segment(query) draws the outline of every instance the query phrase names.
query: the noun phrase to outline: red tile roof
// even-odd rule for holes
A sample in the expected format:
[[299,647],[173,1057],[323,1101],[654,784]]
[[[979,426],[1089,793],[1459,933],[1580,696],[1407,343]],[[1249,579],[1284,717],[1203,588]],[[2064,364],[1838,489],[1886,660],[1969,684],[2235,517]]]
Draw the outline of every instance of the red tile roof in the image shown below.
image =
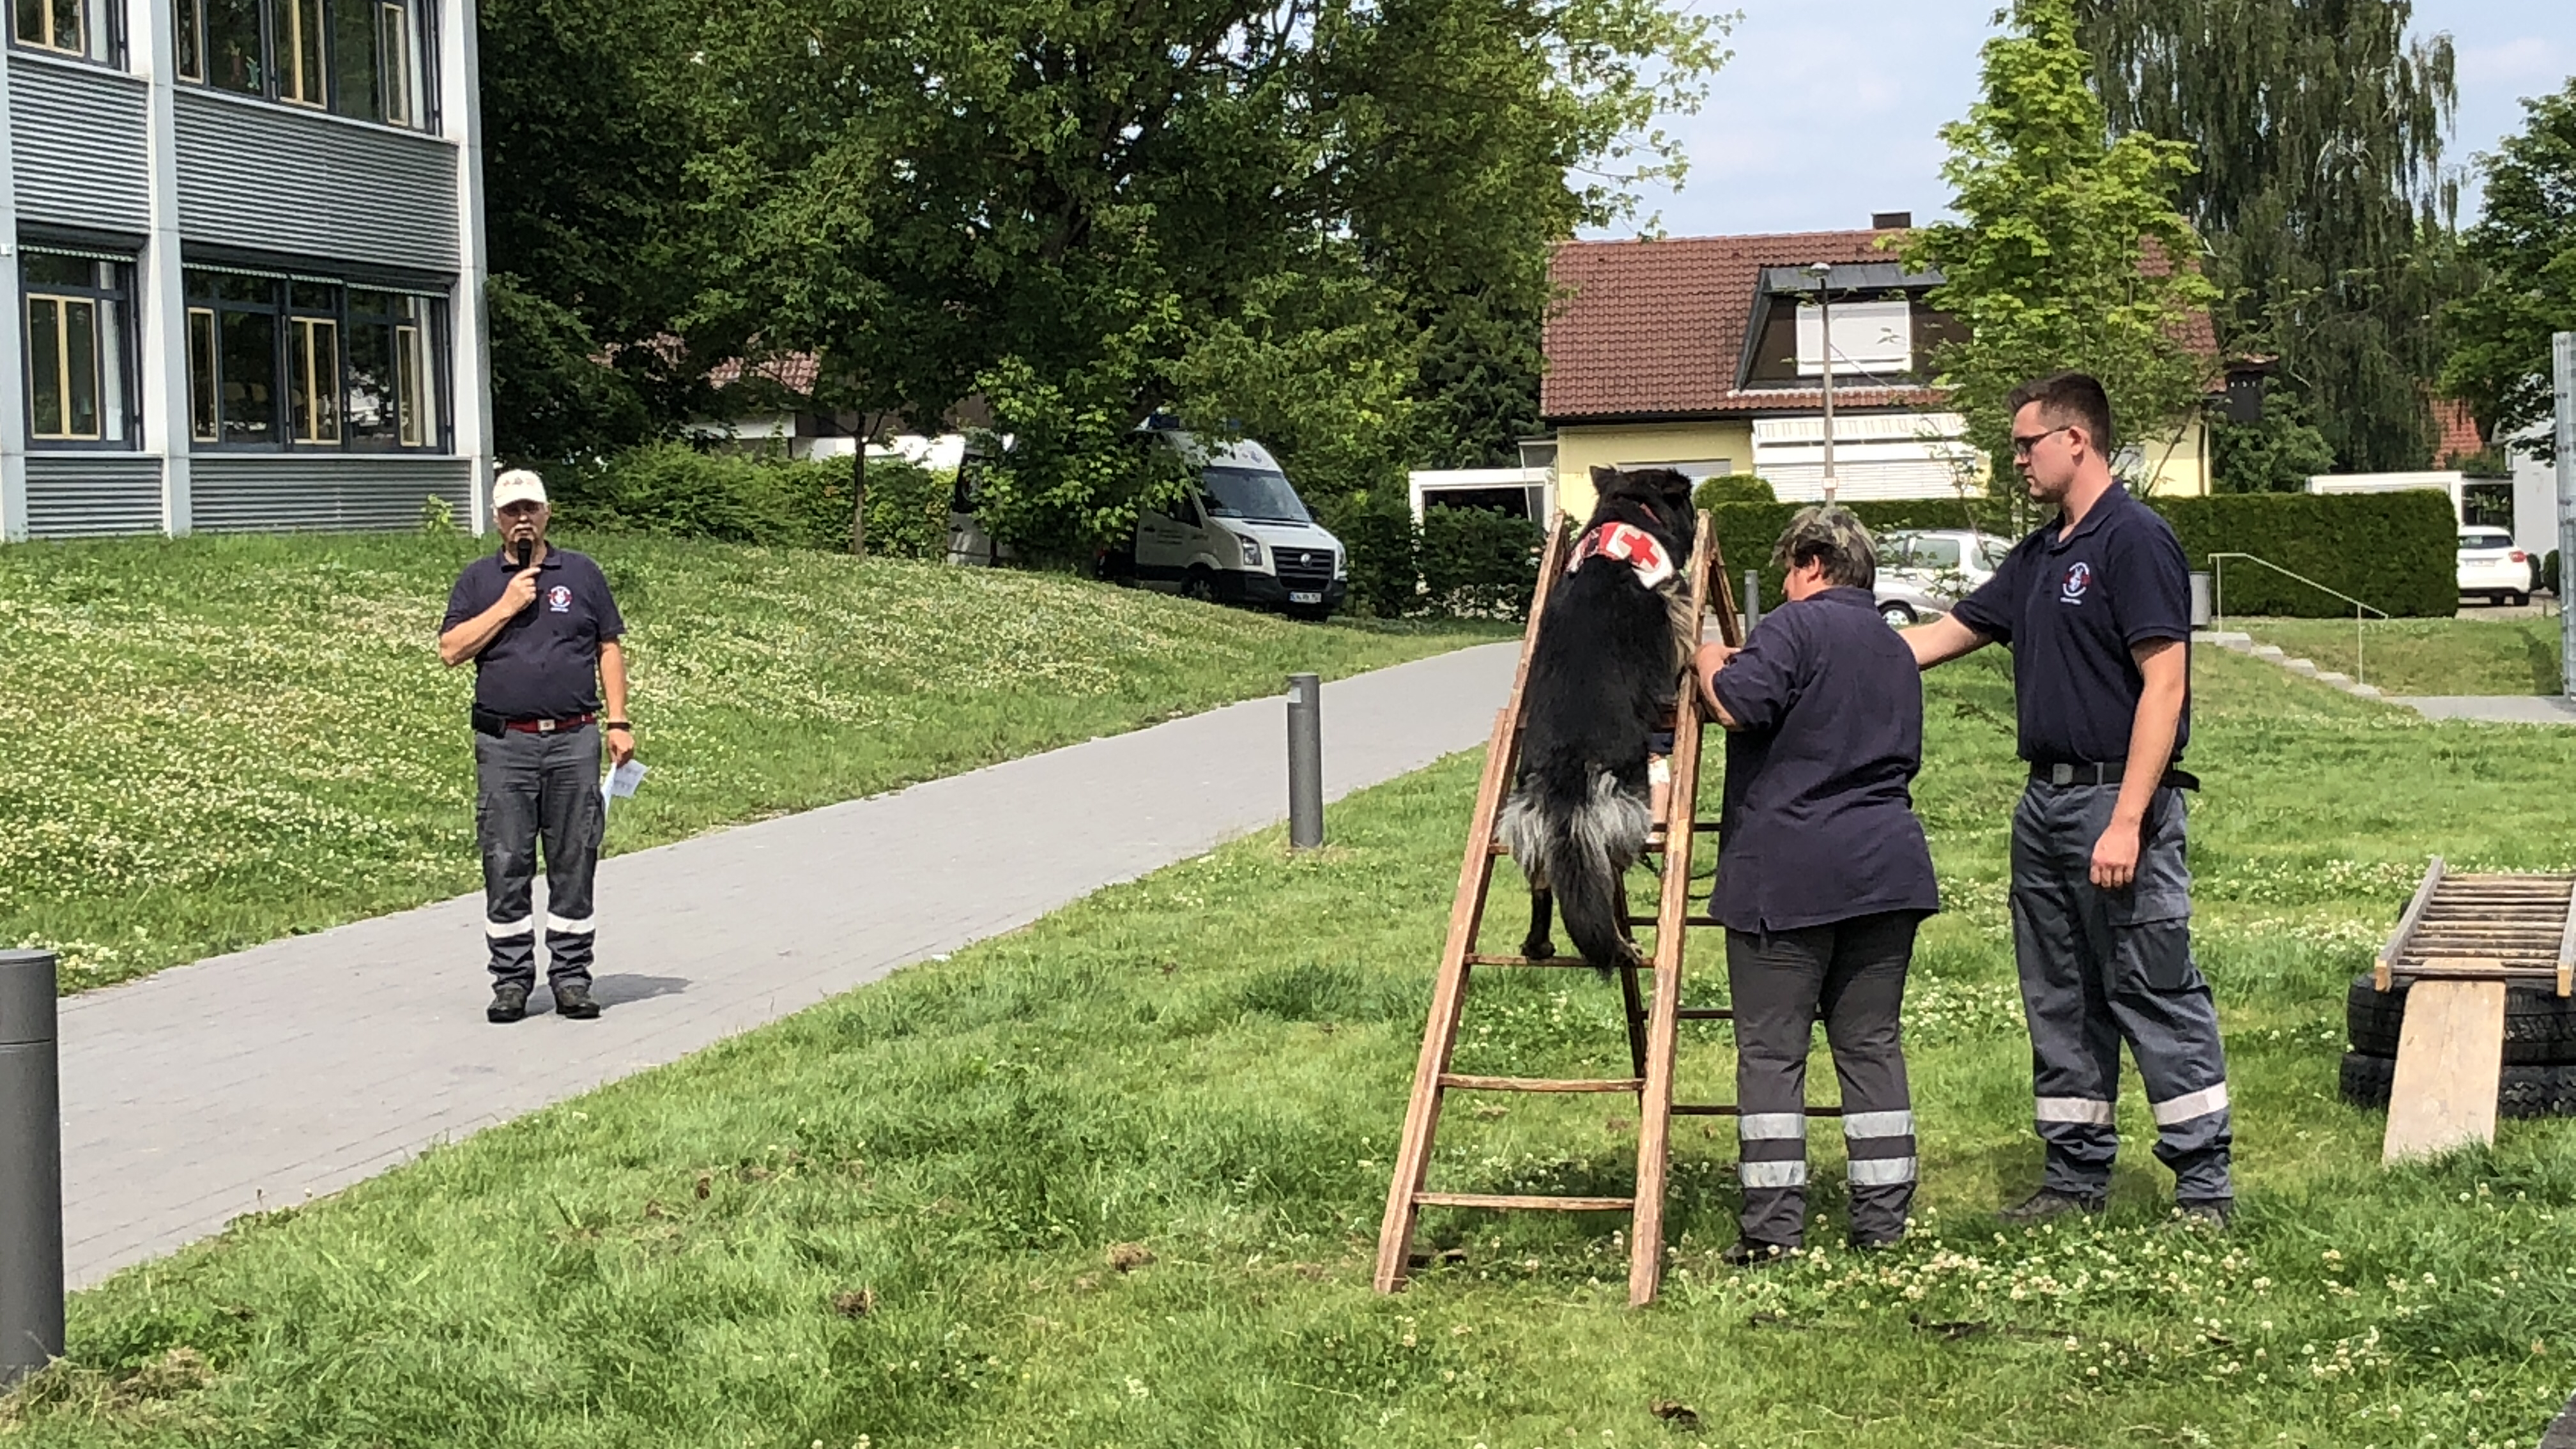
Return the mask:
[[819,377],[819,358],[813,353],[797,352],[779,355],[748,367],[739,358],[717,364],[709,373],[709,383],[720,390],[743,380],[746,375],[777,384],[799,397],[810,395]]
[[2438,435],[2434,451],[2434,463],[2437,468],[2453,468],[2461,460],[2486,451],[2487,446],[2468,405],[2457,399],[2437,398],[2432,401],[2432,414]]
[[[1619,417],[1689,416],[1820,407],[1820,389],[1740,391],[1734,389],[1763,267],[1895,260],[1877,241],[1901,232],[1864,231],[1566,243],[1555,254],[1551,273],[1568,298],[1546,330],[1541,412],[1550,421]],[[1837,403],[1855,408],[1935,401],[1929,390],[1838,390]]]
[[[1552,276],[1568,298],[1546,329],[1541,413],[1548,422],[1695,417],[1809,411],[1822,407],[1820,388],[1735,388],[1762,268],[1825,263],[1893,262],[1897,254],[1881,241],[1906,235],[1897,231],[1859,231],[1566,243],[1553,256]],[[1941,390],[1836,388],[1837,406],[1856,409],[1937,406],[1946,398]],[[2219,351],[2209,316],[2194,316],[2184,339],[2197,353],[2214,358]]]

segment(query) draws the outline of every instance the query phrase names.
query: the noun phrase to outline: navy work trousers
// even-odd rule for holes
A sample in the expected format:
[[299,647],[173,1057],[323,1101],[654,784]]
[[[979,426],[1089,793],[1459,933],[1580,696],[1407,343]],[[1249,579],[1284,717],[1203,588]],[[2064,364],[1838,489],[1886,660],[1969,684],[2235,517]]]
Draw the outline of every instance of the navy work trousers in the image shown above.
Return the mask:
[[2136,880],[2124,891],[2099,890],[2089,879],[2094,848],[2113,815],[2119,785],[2056,785],[2034,781],[2013,817],[2011,905],[2019,975],[2033,1050],[2036,1127],[2047,1148],[2044,1187],[2070,1194],[2097,1197],[2108,1189],[2118,1142],[2115,1118],[2120,1046],[2125,1038],[2140,1070],[2158,1132],[2156,1154],[2176,1175],[2176,1196],[2185,1203],[2229,1199],[2232,1131],[2224,1056],[2212,993],[2190,952],[2185,794],[2172,786],[2157,790],[2142,829]]
[[1807,1181],[1805,1076],[1814,1025],[1823,1022],[1840,1086],[1850,1191],[1851,1239],[1860,1244],[1891,1243],[1903,1235],[1917,1177],[1916,1141],[1901,1036],[1902,999],[1919,917],[1910,911],[1873,914],[1812,928],[1765,934],[1727,932],[1728,975],[1737,1043],[1742,1237],[1751,1242],[1792,1248],[1802,1245]]
[[588,984],[591,980],[595,926],[593,888],[605,823],[600,764],[600,733],[593,727],[541,734],[515,731],[476,736],[478,837],[485,887],[490,970],[497,984],[534,985],[536,924],[532,906],[532,886],[542,842],[548,902],[545,930],[550,982]]

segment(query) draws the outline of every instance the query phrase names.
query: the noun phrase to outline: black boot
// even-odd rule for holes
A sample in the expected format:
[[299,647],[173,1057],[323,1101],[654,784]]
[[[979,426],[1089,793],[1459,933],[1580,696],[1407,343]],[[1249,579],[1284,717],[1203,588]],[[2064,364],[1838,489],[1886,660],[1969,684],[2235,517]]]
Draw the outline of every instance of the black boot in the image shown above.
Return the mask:
[[2067,1214],[2099,1214],[2107,1205],[2105,1195],[2077,1195],[2043,1187],[2022,1202],[2002,1209],[2000,1216],[2007,1225],[2032,1225]]
[[552,990],[557,1014],[570,1019],[583,1020],[595,1019],[599,1016],[601,1008],[593,998],[587,983],[566,982],[553,985]]
[[487,1021],[497,1024],[513,1023],[525,1018],[529,988],[515,983],[502,983],[495,986],[493,998],[487,1009]]

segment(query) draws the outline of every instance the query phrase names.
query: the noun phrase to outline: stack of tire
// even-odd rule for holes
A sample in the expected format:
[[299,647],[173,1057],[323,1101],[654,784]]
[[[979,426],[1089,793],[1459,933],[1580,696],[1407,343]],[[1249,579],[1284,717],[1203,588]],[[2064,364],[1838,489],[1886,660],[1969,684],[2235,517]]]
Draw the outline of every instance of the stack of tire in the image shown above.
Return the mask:
[[[2499,1116],[2507,1118],[2576,1116],[2576,998],[2560,999],[2548,983],[2508,983],[2502,1079],[2499,1088]],[[2374,988],[2372,974],[2355,977],[2348,994],[2347,1014],[2350,1049],[2341,1060],[2341,1097],[2358,1107],[2385,1108],[2390,1099],[2409,983],[2401,978],[2385,994]]]

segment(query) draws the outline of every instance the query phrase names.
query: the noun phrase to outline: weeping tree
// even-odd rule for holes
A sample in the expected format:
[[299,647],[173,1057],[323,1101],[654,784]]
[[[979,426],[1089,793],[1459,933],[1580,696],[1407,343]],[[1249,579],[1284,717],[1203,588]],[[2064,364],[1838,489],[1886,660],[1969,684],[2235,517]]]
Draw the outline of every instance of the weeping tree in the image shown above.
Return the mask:
[[2371,471],[2424,466],[2436,441],[2427,392],[2442,360],[2431,321],[2458,289],[2455,254],[2456,188],[2441,168],[2458,94],[2449,36],[2411,37],[2412,0],[2079,0],[2080,27],[2111,128],[2190,142],[2199,166],[2178,192],[2179,207],[2210,244],[2209,272],[2229,296],[2219,315],[2223,343],[2235,351],[2277,354],[2277,381],[2304,396],[2309,419],[2346,470]]

